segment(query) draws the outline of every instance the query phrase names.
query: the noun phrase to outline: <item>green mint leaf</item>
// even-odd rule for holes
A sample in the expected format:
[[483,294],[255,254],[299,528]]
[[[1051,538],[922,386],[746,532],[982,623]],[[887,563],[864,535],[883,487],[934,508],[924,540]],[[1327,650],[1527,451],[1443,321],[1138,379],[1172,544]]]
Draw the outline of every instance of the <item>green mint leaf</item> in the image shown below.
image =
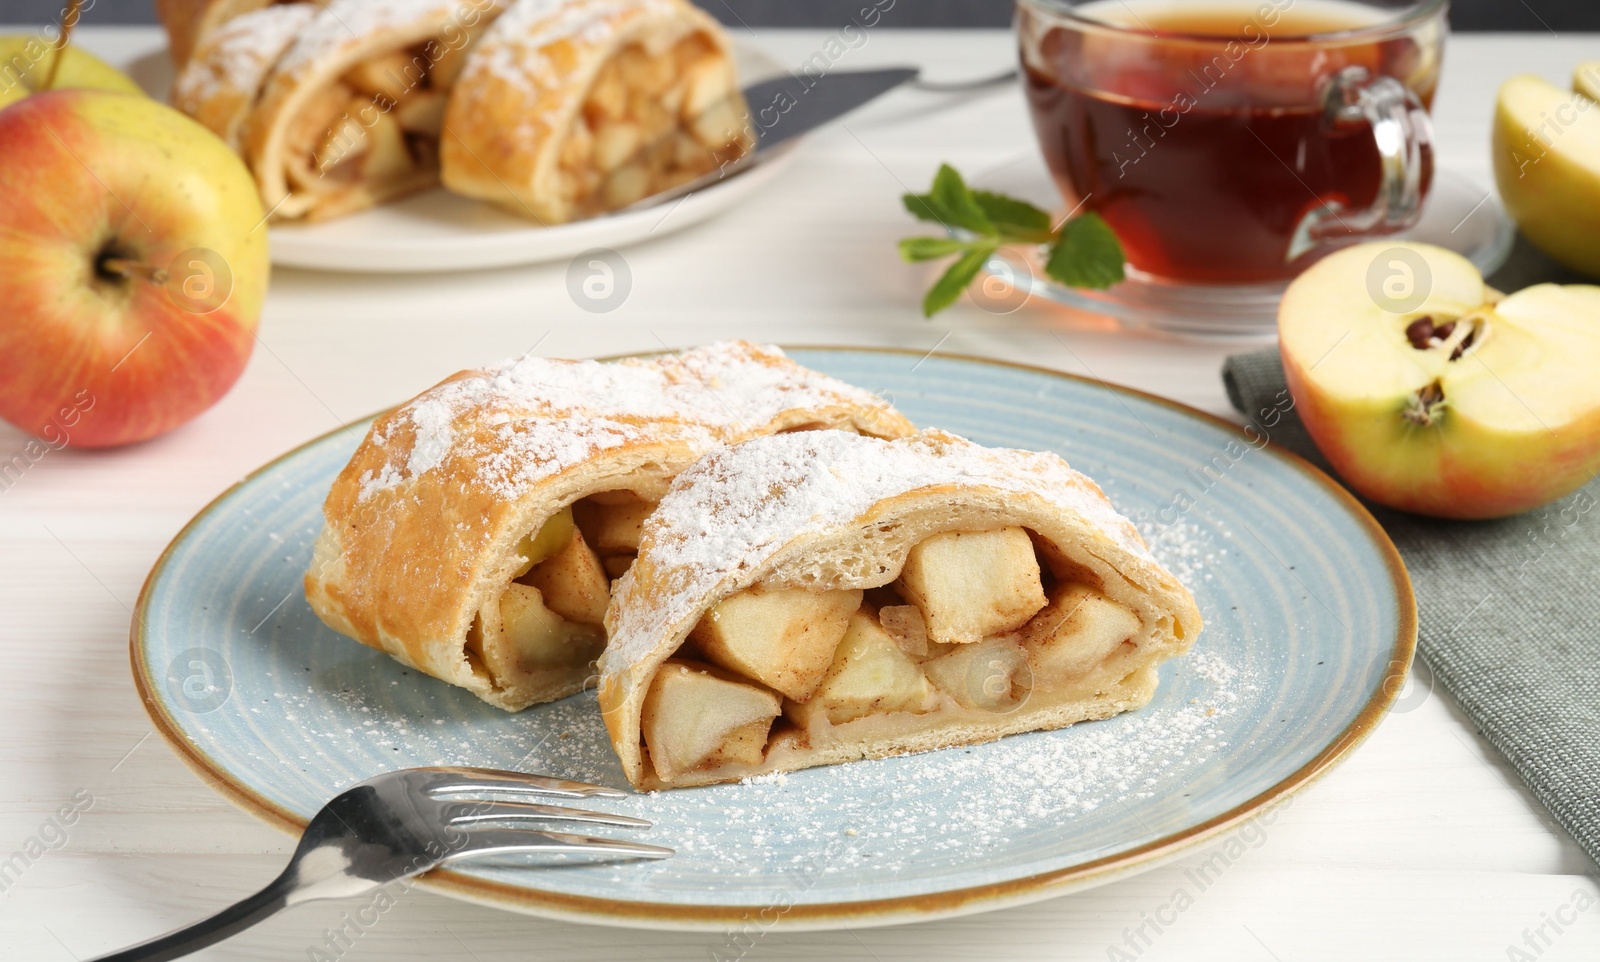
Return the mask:
[[920,220],[938,223],[944,226],[949,226],[949,215],[938,206],[931,194],[920,195],[911,193],[902,195],[902,201],[905,208],[910,214]]
[[930,317],[952,305],[966,288],[976,277],[987,260],[994,252],[995,247],[984,247],[968,251],[956,260],[928,291],[922,305],[925,317]]
[[955,253],[969,250],[973,245],[969,242],[947,237],[915,237],[902,239],[898,244],[902,258],[908,262],[917,262],[936,259]]
[[1025,201],[1002,194],[983,190],[972,190],[972,196],[989,220],[1004,233],[1044,234],[1038,242],[1048,242],[1051,224],[1050,214]]
[[1111,228],[1097,213],[1087,213],[1069,221],[1060,230],[1058,239],[1051,250],[1044,270],[1049,276],[1071,287],[1080,288],[1104,289],[1124,279],[1124,254],[1120,243]]
[[947,164],[942,164],[934,179],[930,195],[936,208],[946,215],[946,227],[961,228],[983,235],[992,235],[996,234],[994,226],[972,195],[958,172]]

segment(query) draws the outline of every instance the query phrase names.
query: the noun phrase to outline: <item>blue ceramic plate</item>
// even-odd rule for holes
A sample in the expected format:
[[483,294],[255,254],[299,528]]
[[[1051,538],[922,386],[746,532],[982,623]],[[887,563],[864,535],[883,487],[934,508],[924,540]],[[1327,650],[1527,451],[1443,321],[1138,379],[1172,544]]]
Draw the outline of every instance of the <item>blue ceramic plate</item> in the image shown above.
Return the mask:
[[[1300,460],[1255,446],[1230,425],[1170,402],[1056,373],[977,359],[849,349],[794,350],[798,361],[890,397],[913,422],[949,429],[987,444],[1054,450],[1102,484],[1115,505],[1139,523],[1156,554],[1194,591],[1207,625],[1191,655],[1165,665],[1154,702],[1136,713],[979,746],[812,770],[738,784],[608,799],[605,808],[655,821],[649,839],[679,850],[665,862],[540,866],[510,861],[432,874],[426,883],[450,894],[540,914],[621,925],[722,929],[745,920],[790,928],[870,925],[989,909],[1085,887],[1160,862],[1252,815],[1327,769],[1375,727],[1404,678],[1414,649],[1415,609],[1402,563],[1376,523],[1346,493]],[[511,716],[332,632],[309,611],[301,587],[327,488],[366,430],[363,423],[312,442],[258,471],[215,501],[177,537],[149,575],[131,634],[134,675],[151,716],[182,757],[241,806],[292,831],[344,786],[393,768],[434,765],[507,767],[623,786],[591,693]]]

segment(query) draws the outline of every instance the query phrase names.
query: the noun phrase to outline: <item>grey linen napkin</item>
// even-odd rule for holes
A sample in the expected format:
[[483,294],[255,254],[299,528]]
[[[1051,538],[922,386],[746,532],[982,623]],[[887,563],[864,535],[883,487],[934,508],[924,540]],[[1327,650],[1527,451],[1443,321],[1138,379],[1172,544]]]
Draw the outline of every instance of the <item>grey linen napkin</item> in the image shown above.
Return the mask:
[[[1368,505],[1398,548],[1412,577],[1419,613],[1419,651],[1434,675],[1499,751],[1503,753],[1542,804],[1596,862],[1600,864],[1600,512],[1595,512],[1600,485],[1593,484],[1560,501],[1510,519],[1468,522],[1423,518]],[[1276,420],[1286,386],[1277,348],[1229,357],[1222,371],[1231,404],[1247,418],[1271,418],[1270,440],[1329,470],[1293,410]]]

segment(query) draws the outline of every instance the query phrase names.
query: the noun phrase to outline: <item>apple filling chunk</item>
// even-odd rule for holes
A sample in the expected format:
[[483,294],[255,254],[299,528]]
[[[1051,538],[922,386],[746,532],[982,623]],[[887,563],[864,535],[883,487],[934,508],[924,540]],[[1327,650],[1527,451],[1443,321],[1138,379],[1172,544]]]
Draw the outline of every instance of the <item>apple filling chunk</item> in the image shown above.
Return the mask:
[[1041,683],[1070,680],[1085,675],[1112,655],[1124,642],[1128,642],[1140,631],[1141,622],[1137,614],[1088,585],[1064,582],[1055,589],[1048,605],[1018,634],[1033,676]]
[[952,532],[933,535],[911,548],[897,586],[901,593],[921,609],[929,638],[934,642],[969,643],[1017,629],[1046,605],[1039,565],[1030,536],[1024,527],[1012,527],[984,532]]
[[852,613],[861,605],[861,590],[814,591],[806,589],[767,589],[756,587],[728,597],[709,610],[689,636],[710,661],[760,682],[799,702],[810,698],[828,671]]
[[659,668],[642,703],[641,730],[653,766],[663,780],[699,768],[734,764],[755,766],[762,760],[770,727],[781,710],[779,695],[728,676],[711,666],[671,658]]
[[502,636],[510,643],[523,670],[563,667],[590,661],[597,657],[603,642],[603,633],[595,626],[569,621],[546,606],[540,589],[513,581],[502,595],[499,604]]
[[602,626],[610,592],[610,582],[599,558],[587,544],[580,531],[570,528],[565,546],[533,567],[519,580],[539,590],[547,607],[567,620],[595,626]]
[[832,724],[843,724],[869,715],[902,712],[922,713],[933,709],[935,691],[916,661],[904,652],[895,638],[885,631],[870,612],[858,609],[849,619],[845,633],[819,686],[808,700],[786,702],[786,712],[805,727],[814,727],[818,714]]
[[371,56],[309,96],[296,115],[287,133],[287,173],[299,189],[322,195],[339,191],[353,183],[363,183],[379,198],[430,183],[438,169],[438,143],[448,91],[433,74],[433,65],[423,47],[389,51]]
[[694,34],[661,53],[652,53],[639,44],[628,44],[601,67],[561,146],[557,182],[564,201],[580,217],[623,207],[715,169],[744,153],[748,135],[731,63],[702,36]]
[[987,639],[981,642],[954,646],[947,652],[924,663],[922,667],[931,681],[964,708],[995,712],[1007,711],[1018,706],[1032,685],[1030,667],[1026,654],[1013,638],[1007,636]]

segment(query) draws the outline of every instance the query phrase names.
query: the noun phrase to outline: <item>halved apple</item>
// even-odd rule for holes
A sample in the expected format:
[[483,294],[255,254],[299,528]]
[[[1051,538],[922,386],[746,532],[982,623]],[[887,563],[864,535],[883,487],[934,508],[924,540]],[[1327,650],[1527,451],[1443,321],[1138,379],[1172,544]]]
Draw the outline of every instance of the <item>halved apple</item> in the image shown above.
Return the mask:
[[1534,75],[1513,77],[1499,89],[1492,134],[1492,158],[1498,189],[1506,208],[1528,239],[1552,258],[1574,270],[1600,279],[1600,107],[1593,98],[1600,83],[1600,63],[1579,68],[1575,80],[1580,92],[1571,94]]
[[949,532],[931,536],[911,549],[897,585],[903,594],[922,610],[930,639],[943,642],[972,642],[1017,628],[1046,604],[1033,544],[1025,528],[1013,527],[983,532]]
[[[1561,497],[1593,478],[1600,464],[1600,287],[1542,284],[1498,299],[1468,259],[1432,245],[1373,242],[1338,251],[1310,268],[1290,285],[1280,305],[1278,327],[1284,368],[1299,416],[1324,455],[1350,487],[1372,500],[1407,511],[1454,518],[1487,518],[1517,513]],[[1427,283],[1401,310],[1371,284],[1392,270],[1406,272],[1416,284]]]
[[895,712],[923,712],[931,709],[934,690],[916,662],[902,651],[899,645],[867,611],[858,611],[852,616],[823,681],[809,700],[804,702],[786,701],[785,710],[800,724],[811,727],[818,712],[833,724],[841,724],[872,714]]
[[711,666],[671,658],[658,670],[642,705],[641,727],[654,769],[663,780],[702,766],[734,763],[757,764],[762,757],[768,732],[782,705],[778,695],[732,677]]
[[708,660],[758,681],[800,702],[810,698],[831,664],[851,614],[861,605],[861,590],[814,591],[807,589],[765,589],[757,587],[732,595],[711,608],[690,635]]

